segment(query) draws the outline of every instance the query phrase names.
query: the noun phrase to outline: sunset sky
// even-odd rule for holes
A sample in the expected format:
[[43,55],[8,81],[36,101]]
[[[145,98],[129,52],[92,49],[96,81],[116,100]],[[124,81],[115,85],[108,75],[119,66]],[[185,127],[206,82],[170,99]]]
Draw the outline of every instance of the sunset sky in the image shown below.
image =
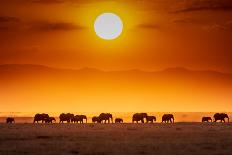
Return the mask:
[[[232,0],[226,0],[0,0],[0,64],[30,64],[47,66],[53,68],[71,69],[92,68],[104,71],[122,71],[129,70],[158,71],[174,67],[182,67],[181,75],[175,75],[175,80],[171,81],[171,74],[163,73],[159,76],[151,75],[151,80],[147,73],[139,73],[126,75],[122,73],[106,75],[100,72],[98,77],[94,71],[88,71],[87,78],[94,73],[90,82],[82,77],[76,83],[74,78],[87,73],[75,73],[75,76],[67,75],[62,71],[58,72],[60,77],[54,80],[55,75],[50,75],[47,70],[40,74],[34,69],[29,65],[25,75],[21,73],[10,73],[6,65],[2,67],[1,86],[0,93],[0,103],[4,103],[0,111],[60,111],[64,110],[97,111],[107,110],[112,111],[203,111],[232,110],[232,88],[231,75],[218,73],[232,73]],[[121,36],[114,40],[104,40],[98,37],[94,30],[94,21],[101,13],[116,13],[123,22],[124,28]],[[188,73],[188,78],[182,76],[182,72],[186,72],[183,68],[200,71],[218,71],[214,73],[205,74],[200,77],[201,73]],[[65,102],[68,102],[73,106],[66,107]],[[121,78],[121,74],[126,77],[121,81],[117,79]],[[41,105],[45,105],[50,102],[48,109]],[[149,106],[143,107],[144,101]],[[101,103],[97,107],[94,102]],[[163,88],[161,82],[166,83]],[[127,107],[122,110],[122,105]],[[189,80],[191,76],[196,78]],[[73,109],[76,105],[79,109]],[[71,81],[63,82],[67,79]],[[27,84],[23,85],[27,79]],[[111,102],[111,106],[106,105]],[[52,108],[55,104],[57,108]],[[160,80],[161,75],[164,79]],[[210,79],[211,75],[215,77]]]
[[[0,64],[40,64],[54,67],[69,68],[74,68],[91,67],[108,70],[142,69],[143,70],[158,70],[170,67],[186,67],[192,69],[205,69],[216,70],[224,72],[232,72],[232,65],[231,61],[232,55],[232,2],[228,0],[152,0],[76,0],[0,0]],[[94,21],[97,16],[104,12],[112,12],[118,14],[123,21],[124,25],[123,35],[113,41],[105,41],[96,36],[93,27]]]

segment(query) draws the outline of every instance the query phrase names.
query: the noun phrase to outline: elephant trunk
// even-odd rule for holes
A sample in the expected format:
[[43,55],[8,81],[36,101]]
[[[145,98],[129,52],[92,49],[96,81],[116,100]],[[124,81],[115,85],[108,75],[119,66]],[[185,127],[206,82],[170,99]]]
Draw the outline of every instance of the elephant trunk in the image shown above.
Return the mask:
[[173,124],[174,122],[174,117],[172,118],[173,120]]
[[229,121],[229,116],[228,118],[228,123]]

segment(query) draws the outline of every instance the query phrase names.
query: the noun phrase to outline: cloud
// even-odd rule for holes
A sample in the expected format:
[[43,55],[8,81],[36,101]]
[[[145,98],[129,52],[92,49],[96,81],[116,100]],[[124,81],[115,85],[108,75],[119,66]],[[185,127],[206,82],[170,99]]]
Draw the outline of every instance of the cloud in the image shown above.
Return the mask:
[[30,2],[40,4],[60,4],[65,3],[80,4],[93,3],[100,2],[104,2],[104,0],[97,0],[99,1],[93,0],[30,0]]
[[7,32],[7,30],[12,30],[12,29],[14,30],[19,29],[19,28],[21,24],[21,22],[19,18],[10,16],[0,16],[0,31],[3,32]]
[[158,29],[159,27],[159,26],[155,24],[145,23],[143,24],[141,24],[137,25],[137,28],[150,29]]
[[173,11],[169,12],[172,13],[183,13],[187,12],[202,11],[232,11],[232,1],[230,0],[194,0],[192,1],[185,1],[185,3],[181,3],[181,6],[177,9]]
[[32,0],[33,3],[37,3],[46,4],[58,4],[56,3],[60,4],[58,3],[63,3],[66,1],[62,0]]
[[26,30],[45,31],[68,31],[85,29],[85,27],[78,25],[74,23],[68,22],[53,22],[47,21],[29,22],[22,22],[19,18],[15,17],[7,16],[0,16],[0,31],[11,30],[11,31]]
[[40,22],[38,23],[32,24],[31,29],[37,30],[40,31],[65,31],[78,30],[86,28],[84,27],[79,25],[73,24],[75,23],[61,22]]
[[189,24],[197,22],[196,21],[196,20],[189,18],[185,18],[181,19],[175,19],[172,21],[173,23],[182,24]]
[[214,30],[218,31],[220,30],[223,31],[232,31],[232,21],[228,21],[224,24],[216,24],[205,26],[202,28],[205,29],[207,31],[216,31]]
[[0,23],[4,23],[15,22],[19,22],[20,20],[20,19],[16,17],[6,16],[0,16]]

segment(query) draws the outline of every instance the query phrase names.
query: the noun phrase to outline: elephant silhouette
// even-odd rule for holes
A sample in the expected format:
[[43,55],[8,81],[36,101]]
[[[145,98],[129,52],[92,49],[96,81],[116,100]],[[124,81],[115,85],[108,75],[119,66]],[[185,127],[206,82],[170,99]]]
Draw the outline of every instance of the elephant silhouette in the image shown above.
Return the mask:
[[80,116],[82,120],[82,124],[85,119],[87,124],[87,116],[85,115],[80,115]]
[[81,122],[79,123],[84,123],[84,119],[85,119],[87,124],[87,117],[84,115],[77,115],[72,118],[71,122],[77,123]]
[[168,122],[173,123],[174,123],[174,118],[173,114],[164,114],[162,117],[162,122],[161,123],[165,122],[163,123],[170,123]]
[[115,121],[115,123],[123,123],[123,119],[121,118],[116,118]]
[[44,113],[42,114],[36,114],[34,117],[34,123],[37,123],[35,122],[40,123],[38,122],[42,121],[42,123],[47,122],[45,121],[49,119],[49,115]]
[[9,117],[7,118],[6,119],[6,123],[10,124],[15,123],[15,119],[13,117]]
[[217,113],[215,114],[214,115],[214,122],[217,122],[219,119],[221,122],[225,122],[225,118],[227,118],[229,123],[229,117],[227,114],[223,113]]
[[146,119],[148,115],[146,114],[148,113],[135,113],[132,117],[132,123],[136,122],[137,124],[140,120],[142,124],[143,122],[144,124],[144,119]]
[[103,122],[106,123],[108,123],[106,122],[110,123],[110,120],[113,124],[113,119],[112,114],[108,113],[101,113],[99,116],[100,122],[103,123]]
[[146,117],[146,121],[147,123],[151,122],[152,123],[156,121],[156,117],[154,116],[148,116]]
[[210,117],[202,117],[202,122],[212,122],[212,118]]
[[61,115],[60,113],[59,120],[60,118],[60,123],[68,122],[67,123],[73,122],[72,121],[74,117],[74,114],[68,113],[67,114],[63,113]]
[[101,121],[99,117],[95,116],[93,117],[92,118],[92,122],[95,123],[101,123]]
[[45,118],[45,123],[51,123],[56,122],[56,119],[54,117],[50,117],[46,119]]

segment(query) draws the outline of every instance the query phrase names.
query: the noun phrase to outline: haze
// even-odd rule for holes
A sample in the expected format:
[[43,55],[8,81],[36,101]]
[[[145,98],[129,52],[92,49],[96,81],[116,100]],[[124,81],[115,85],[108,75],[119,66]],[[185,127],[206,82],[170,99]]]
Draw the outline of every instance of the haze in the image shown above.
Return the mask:
[[[98,0],[9,0],[0,0],[0,85],[0,111],[56,111],[60,112],[67,111],[89,111],[93,112],[112,111],[118,112],[123,111],[232,111],[231,91],[232,55],[232,5],[231,0],[190,0],[186,1],[172,0],[112,0],[108,1]],[[93,27],[95,17],[104,12],[113,12],[120,16],[124,24],[123,34],[118,39],[111,41],[105,41],[96,36]]]

